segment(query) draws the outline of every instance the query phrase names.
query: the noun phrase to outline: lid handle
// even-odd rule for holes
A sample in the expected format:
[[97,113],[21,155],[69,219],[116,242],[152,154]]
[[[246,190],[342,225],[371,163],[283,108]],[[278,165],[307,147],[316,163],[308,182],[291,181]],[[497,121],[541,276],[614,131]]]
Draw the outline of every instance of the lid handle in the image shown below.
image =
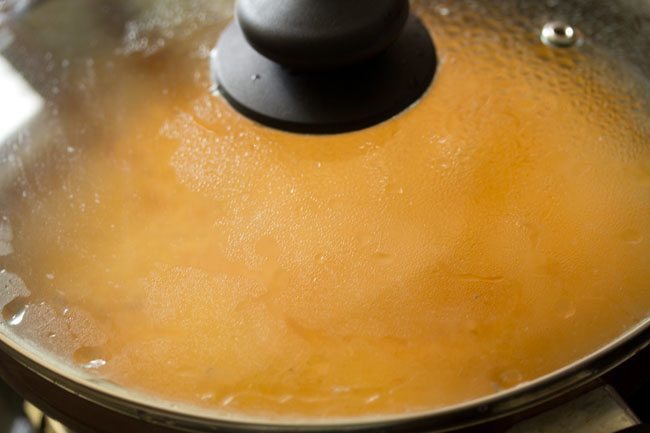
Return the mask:
[[432,82],[437,66],[436,49],[426,26],[411,12],[408,0],[238,0],[236,4],[236,19],[223,31],[211,56],[212,74],[218,93],[242,114],[264,125],[286,131],[315,134],[333,134],[358,130],[377,124],[394,116],[411,106],[420,98]]
[[236,14],[238,22],[247,41],[261,54],[275,62],[294,69],[326,69],[340,67],[362,62],[372,58],[384,51],[395,42],[403,30],[409,15],[409,0],[238,0]]

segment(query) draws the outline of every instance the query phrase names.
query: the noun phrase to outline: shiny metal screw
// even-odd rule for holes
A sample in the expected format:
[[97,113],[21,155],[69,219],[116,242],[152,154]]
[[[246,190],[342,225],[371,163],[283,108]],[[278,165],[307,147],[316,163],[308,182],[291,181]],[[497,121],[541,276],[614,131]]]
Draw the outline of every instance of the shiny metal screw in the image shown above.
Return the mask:
[[558,48],[565,48],[573,46],[579,41],[579,36],[577,31],[571,26],[563,22],[557,21],[553,21],[544,25],[540,38],[543,43],[548,46]]

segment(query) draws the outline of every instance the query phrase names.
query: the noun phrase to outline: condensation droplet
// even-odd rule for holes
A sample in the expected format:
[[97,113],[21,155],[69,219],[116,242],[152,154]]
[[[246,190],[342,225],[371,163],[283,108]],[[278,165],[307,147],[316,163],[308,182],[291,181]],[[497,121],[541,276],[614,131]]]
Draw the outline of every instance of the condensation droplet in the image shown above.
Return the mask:
[[378,399],[379,401],[380,395],[378,394],[374,394],[366,399],[366,403],[369,404],[376,402]]
[[81,366],[85,369],[93,370],[94,369],[98,369],[106,365],[107,363],[103,356],[103,350],[98,347],[82,347],[75,351],[73,355],[74,362]]
[[28,311],[29,306],[27,298],[19,297],[8,303],[3,309],[2,312],[4,320],[11,326],[16,326],[20,325],[23,321]]
[[213,392],[212,394],[211,392],[209,393],[202,394],[201,393],[200,398],[202,401],[206,401],[213,400],[215,396]]
[[94,359],[84,365],[83,364],[83,368],[88,369],[98,369],[105,366],[108,363],[103,359]]
[[8,320],[8,324],[12,326],[17,326],[21,324],[27,312],[28,308],[26,305],[22,310],[15,314]]

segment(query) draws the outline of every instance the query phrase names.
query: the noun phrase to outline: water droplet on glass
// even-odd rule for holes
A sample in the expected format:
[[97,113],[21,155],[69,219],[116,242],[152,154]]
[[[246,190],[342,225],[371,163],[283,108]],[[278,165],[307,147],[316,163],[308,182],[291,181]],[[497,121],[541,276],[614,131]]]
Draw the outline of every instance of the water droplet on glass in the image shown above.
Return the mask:
[[16,326],[20,325],[23,321],[27,313],[29,306],[26,298],[22,297],[19,297],[8,303],[3,309],[2,312],[4,320],[11,326]]
[[200,399],[203,401],[206,401],[213,400],[215,396],[213,393],[207,393],[200,395]]
[[369,404],[376,402],[378,399],[379,401],[380,395],[378,394],[374,394],[366,399],[366,403]]
[[83,365],[83,368],[88,369],[98,369],[105,366],[107,363],[105,360],[101,359],[94,359]]
[[259,74],[255,74],[251,76],[251,81],[257,81],[261,79],[261,76]]
[[101,348],[95,347],[82,347],[74,352],[73,356],[73,360],[84,368],[89,370],[98,369],[106,365],[107,361],[103,357]]
[[46,279],[50,280],[54,280],[55,276],[54,274],[50,273],[49,273],[45,275],[46,277]]
[[28,308],[26,305],[22,310],[15,314],[8,320],[8,324],[12,326],[17,326],[21,324],[27,312]]

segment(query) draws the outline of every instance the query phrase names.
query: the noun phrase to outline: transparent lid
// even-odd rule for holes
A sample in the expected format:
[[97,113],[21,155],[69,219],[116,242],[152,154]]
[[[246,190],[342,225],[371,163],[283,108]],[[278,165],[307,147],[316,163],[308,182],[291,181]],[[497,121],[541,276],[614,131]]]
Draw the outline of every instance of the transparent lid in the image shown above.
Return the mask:
[[261,126],[236,111],[215,90],[209,65],[210,54],[233,12],[233,1],[89,0],[45,0],[0,2],[0,303],[4,318],[3,332],[24,338],[83,372],[145,394],[207,410],[216,417],[235,414],[256,419],[317,421],[424,413],[521,387],[598,350],[649,317],[650,303],[650,3],[643,1],[416,0],[410,4],[432,35],[440,59],[433,84],[414,106],[381,124],[355,132],[332,135],[293,134]]

